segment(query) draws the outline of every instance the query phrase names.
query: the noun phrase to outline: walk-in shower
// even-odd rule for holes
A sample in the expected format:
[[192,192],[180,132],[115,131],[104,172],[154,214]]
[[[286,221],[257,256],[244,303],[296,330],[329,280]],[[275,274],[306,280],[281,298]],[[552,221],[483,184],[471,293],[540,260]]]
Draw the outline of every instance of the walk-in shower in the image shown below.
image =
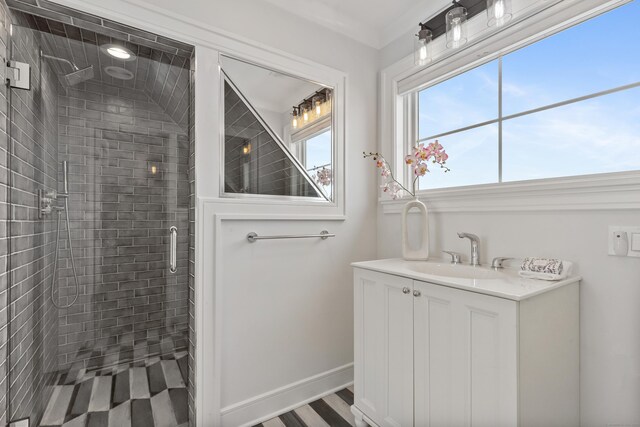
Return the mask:
[[185,426],[193,416],[193,391],[189,380],[193,343],[190,326],[190,257],[195,255],[192,242],[194,169],[192,123],[193,109],[193,46],[48,2],[0,0],[0,19],[11,23],[11,31],[0,32],[0,41],[7,46],[6,55],[28,81],[22,88],[1,87],[0,92],[7,100],[7,150],[0,153],[0,216],[0,243],[6,246],[6,255],[0,253],[0,332],[6,324],[6,334],[0,334],[0,372],[1,376],[0,425],[28,419],[30,426]]

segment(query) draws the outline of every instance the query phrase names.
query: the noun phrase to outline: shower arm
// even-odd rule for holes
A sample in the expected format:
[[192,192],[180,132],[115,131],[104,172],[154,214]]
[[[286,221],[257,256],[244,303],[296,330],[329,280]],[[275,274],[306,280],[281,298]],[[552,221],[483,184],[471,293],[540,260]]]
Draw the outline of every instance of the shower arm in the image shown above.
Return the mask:
[[41,52],[41,57],[44,58],[58,61],[63,62],[71,66],[75,71],[79,71],[79,69],[75,64],[68,60],[63,58],[60,58],[50,55]]

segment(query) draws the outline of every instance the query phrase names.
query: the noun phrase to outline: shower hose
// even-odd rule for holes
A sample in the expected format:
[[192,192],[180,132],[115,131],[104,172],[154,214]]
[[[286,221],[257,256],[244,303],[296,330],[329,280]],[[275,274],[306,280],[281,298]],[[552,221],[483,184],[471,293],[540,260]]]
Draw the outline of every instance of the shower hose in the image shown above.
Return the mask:
[[[68,201],[68,197],[65,197],[64,202],[64,209],[63,209],[57,209],[57,220],[56,243],[53,269],[51,291],[51,299],[54,306],[59,309],[66,309],[75,304],[79,296],[79,284],[73,251],[70,227]],[[62,210],[65,212],[66,224],[70,256],[73,274],[75,281],[75,295],[70,303],[66,305],[59,305],[54,297],[55,291],[55,285],[57,281],[57,267],[59,255],[60,227],[60,219]]]

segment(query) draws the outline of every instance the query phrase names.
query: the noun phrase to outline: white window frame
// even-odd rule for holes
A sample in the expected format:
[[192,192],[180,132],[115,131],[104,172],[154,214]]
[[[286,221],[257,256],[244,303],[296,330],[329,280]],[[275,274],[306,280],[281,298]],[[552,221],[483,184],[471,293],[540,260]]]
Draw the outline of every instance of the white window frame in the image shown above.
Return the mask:
[[[308,125],[301,129],[291,133],[289,125],[285,133],[285,138],[288,142],[289,150],[300,163],[306,172],[310,172],[306,163],[307,159],[306,150],[306,142],[311,139],[323,133],[331,130],[331,116],[329,115]],[[295,185],[296,176],[295,175],[291,177],[292,185]],[[331,186],[332,194],[334,183],[332,179]],[[332,145],[332,160],[334,147]],[[331,167],[333,171],[333,164],[330,163]],[[318,184],[318,185],[322,191],[322,186]]]
[[289,131],[289,135],[284,138],[289,140],[289,144],[290,150],[307,171],[306,160],[306,146],[303,150],[301,142],[305,142],[310,139],[323,133],[326,131],[331,129],[331,116],[327,116],[301,129],[294,132]]
[[[498,33],[487,28],[485,14],[480,14],[469,21],[470,42],[466,49],[453,52],[445,48],[443,37],[434,41],[434,61],[426,68],[416,67],[410,55],[381,71],[380,122],[380,149],[394,169],[408,184],[410,176],[402,160],[417,140],[418,126],[414,109],[418,108],[418,92],[488,62],[624,4],[630,0],[613,0],[604,2],[595,0],[542,2],[529,0],[514,0],[514,18],[512,24]],[[640,209],[640,171],[632,171],[510,182],[504,182],[418,191],[418,197],[428,202],[431,211],[447,212],[559,210]],[[404,200],[390,201],[381,192],[379,199],[385,213],[400,213]]]

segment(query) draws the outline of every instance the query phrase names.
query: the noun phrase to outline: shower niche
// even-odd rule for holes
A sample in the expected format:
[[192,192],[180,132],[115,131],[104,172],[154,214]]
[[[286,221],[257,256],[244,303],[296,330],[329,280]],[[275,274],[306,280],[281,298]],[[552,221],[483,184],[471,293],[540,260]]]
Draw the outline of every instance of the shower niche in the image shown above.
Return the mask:
[[120,425],[186,425],[193,416],[193,393],[189,378],[193,349],[189,325],[193,277],[189,272],[193,259],[194,170],[193,159],[193,74],[194,48],[190,45],[48,2],[33,5],[12,0],[0,10],[12,31],[0,34],[8,49],[7,58],[30,65],[30,89],[4,88],[9,117],[7,162],[0,165],[9,189],[2,203],[8,216],[6,269],[7,293],[7,339],[0,347],[6,358],[8,393],[4,403],[0,402],[0,424],[28,419],[31,426]]

